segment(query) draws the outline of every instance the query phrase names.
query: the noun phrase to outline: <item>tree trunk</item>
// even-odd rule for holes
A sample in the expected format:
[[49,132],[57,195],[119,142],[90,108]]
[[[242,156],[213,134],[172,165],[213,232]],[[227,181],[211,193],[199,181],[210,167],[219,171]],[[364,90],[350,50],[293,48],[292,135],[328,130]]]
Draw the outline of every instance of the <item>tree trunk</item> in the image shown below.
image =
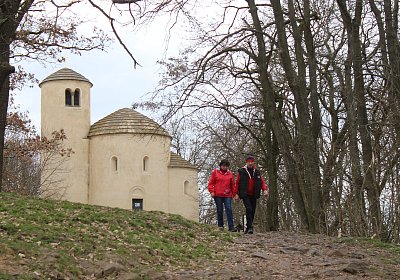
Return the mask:
[[279,149],[283,157],[287,173],[287,179],[291,188],[294,202],[301,221],[301,227],[307,230],[310,230],[310,223],[309,221],[310,215],[306,212],[310,209],[305,206],[306,201],[303,198],[303,193],[301,190],[301,181],[299,181],[299,177],[291,151],[293,150],[290,146],[291,141],[289,132],[282,126],[281,120],[277,111],[275,101],[276,93],[270,80],[266,60],[267,62],[265,43],[263,33],[258,15],[257,8],[253,0],[248,0],[249,9],[253,22],[255,30],[254,34],[256,35],[258,52],[257,59],[257,64],[264,106],[264,110],[267,111],[268,118],[271,123],[271,126],[278,143]]
[[9,65],[9,47],[7,44],[3,44],[0,40],[0,172],[0,191],[2,191],[3,167],[4,142],[7,112],[10,88],[9,87],[9,75],[14,72],[14,68]]
[[[400,57],[399,59],[400,51],[400,45],[397,33],[398,29],[398,19],[399,5],[398,1],[395,1],[393,9],[390,0],[384,0],[384,12],[385,18],[383,22],[382,13],[380,12],[373,0],[369,0],[370,6],[376,19],[379,33],[379,44],[382,54],[382,63],[384,66],[384,71],[387,83],[386,87],[388,94],[389,104],[391,119],[390,119],[393,124],[395,135],[395,144],[394,146],[396,150],[400,147]],[[384,183],[386,179],[383,180],[378,188],[378,196],[382,192],[385,185]],[[382,227],[381,238],[387,238],[386,230],[382,222]],[[397,163],[398,152],[394,152],[392,161]]]
[[[302,160],[298,160],[298,168],[302,171],[298,180],[301,184],[301,191],[306,209],[309,230],[316,233],[321,231],[321,221],[324,225],[324,220],[321,195],[321,177],[319,167],[319,155],[317,143],[317,139],[319,134],[320,120],[320,115],[315,111],[319,110],[318,99],[316,89],[316,69],[314,49],[310,27],[310,12],[308,0],[303,1],[305,12],[304,18],[308,15],[308,19],[303,19],[306,31],[306,46],[311,50],[308,54],[311,65],[309,68],[311,95],[311,102],[307,99],[308,95],[307,88],[307,67],[304,57],[302,32],[298,25],[296,15],[295,6],[292,0],[288,1],[289,20],[292,28],[296,61],[297,73],[294,69],[290,56],[281,3],[277,0],[273,0],[271,3],[273,10],[276,25],[280,58],[290,89],[293,94],[296,106],[297,114],[298,133],[300,150],[296,158]],[[312,112],[308,109],[312,107]]]
[[9,97],[10,88],[9,87],[9,75],[15,72],[15,68],[10,65],[10,46],[15,39],[15,33],[22,19],[26,15],[34,0],[27,0],[22,2],[19,0],[5,0],[0,3],[0,81],[0,175],[0,192],[2,183],[3,161],[4,138]]
[[[274,135],[271,124],[270,122],[266,121],[265,124],[266,128],[266,132],[265,141],[267,149],[267,155],[266,164],[268,176],[268,180],[269,196],[267,206],[267,214],[266,229],[269,231],[275,231],[279,230],[279,217],[278,206],[279,202],[278,191],[278,169],[279,161],[278,163],[279,150],[276,138]],[[263,106],[264,110],[264,119],[267,120],[268,116],[266,106]]]
[[386,39],[386,44],[388,55],[388,61],[386,74],[388,83],[387,86],[389,93],[389,102],[393,119],[394,126],[396,133],[396,142],[398,148],[400,145],[400,56],[400,45],[397,33],[398,31],[398,14],[399,10],[398,1],[393,1],[396,2],[392,11],[390,0],[384,0],[385,27]]
[[337,0],[338,5],[343,19],[344,26],[347,31],[350,62],[352,66],[354,79],[354,100],[356,109],[357,129],[360,135],[361,146],[362,150],[363,170],[364,174],[363,185],[367,191],[369,205],[369,209],[373,232],[379,236],[383,227],[380,206],[380,194],[375,176],[376,172],[375,167],[371,137],[369,130],[369,124],[365,96],[363,69],[362,67],[364,62],[362,55],[362,51],[360,35],[360,30],[362,15],[362,10],[363,0],[356,0],[354,19],[352,19],[348,11],[344,0]]
[[15,68],[10,65],[10,45],[14,38],[17,24],[17,19],[16,17],[19,5],[19,1],[14,1],[11,0],[7,1],[3,1],[0,5],[0,45],[0,192],[2,189],[3,157],[5,129],[6,125],[6,120],[10,88],[9,87],[9,75],[15,71]]

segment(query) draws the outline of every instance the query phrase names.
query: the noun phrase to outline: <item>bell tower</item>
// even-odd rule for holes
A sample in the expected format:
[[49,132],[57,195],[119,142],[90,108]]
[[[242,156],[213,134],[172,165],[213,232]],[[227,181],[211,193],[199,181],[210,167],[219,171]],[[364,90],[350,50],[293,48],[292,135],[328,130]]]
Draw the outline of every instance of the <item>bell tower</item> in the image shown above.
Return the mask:
[[41,183],[42,183],[43,196],[50,196],[75,202],[88,203],[88,199],[89,175],[88,171],[89,149],[89,141],[87,137],[90,127],[90,90],[93,85],[89,80],[82,75],[68,68],[62,68],[44,79],[39,85],[41,89],[41,137],[52,138],[52,132],[63,130],[66,136],[66,140],[61,141],[64,149],[71,148],[73,152],[70,157],[66,158],[59,154],[53,155],[43,153],[41,159],[42,165]]

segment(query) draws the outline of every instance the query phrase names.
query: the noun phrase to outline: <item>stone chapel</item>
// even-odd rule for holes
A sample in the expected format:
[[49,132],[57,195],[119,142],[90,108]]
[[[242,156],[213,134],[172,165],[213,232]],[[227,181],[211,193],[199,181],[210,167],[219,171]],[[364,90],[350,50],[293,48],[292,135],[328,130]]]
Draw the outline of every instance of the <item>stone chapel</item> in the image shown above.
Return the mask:
[[150,210],[156,210],[168,213],[179,214],[186,218],[197,221],[199,218],[198,169],[175,153],[170,151],[171,135],[157,123],[144,115],[132,109],[124,108],[114,112],[90,125],[90,91],[93,84],[82,75],[68,68],[62,68],[44,79],[39,85],[41,89],[41,136],[50,138],[53,131],[64,130],[67,138],[64,142],[65,147],[72,148],[73,154],[63,163],[62,172],[54,172],[55,166],[48,167],[42,171],[42,181],[51,179],[54,184],[63,184],[61,188],[54,188],[58,197],[69,201],[127,209]]

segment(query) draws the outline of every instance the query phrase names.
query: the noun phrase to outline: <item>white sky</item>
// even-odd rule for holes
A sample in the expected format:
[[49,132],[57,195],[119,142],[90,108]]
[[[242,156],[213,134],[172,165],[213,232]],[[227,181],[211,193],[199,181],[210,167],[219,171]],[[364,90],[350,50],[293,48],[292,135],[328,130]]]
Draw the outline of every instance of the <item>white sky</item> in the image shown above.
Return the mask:
[[[35,74],[40,81],[61,68],[67,67],[81,74],[91,81],[93,85],[91,89],[91,124],[120,108],[130,107],[132,103],[149,99],[145,95],[155,89],[160,78],[160,66],[155,63],[165,57],[166,39],[166,19],[159,19],[145,29],[133,32],[129,30],[121,34],[125,43],[141,65],[135,69],[131,58],[115,40],[112,46],[104,52],[96,51],[85,53],[79,56],[66,53],[67,59],[66,63],[58,63],[44,66],[38,63],[29,63],[22,64],[26,70]],[[25,87],[22,91],[15,91],[15,104],[20,106],[21,111],[28,111],[30,119],[40,132],[40,86],[36,85],[32,88]],[[177,55],[179,42],[172,37],[168,47],[167,56]],[[103,28],[109,30],[108,25]],[[177,39],[180,34],[175,34]],[[144,113],[150,117],[149,113]]]

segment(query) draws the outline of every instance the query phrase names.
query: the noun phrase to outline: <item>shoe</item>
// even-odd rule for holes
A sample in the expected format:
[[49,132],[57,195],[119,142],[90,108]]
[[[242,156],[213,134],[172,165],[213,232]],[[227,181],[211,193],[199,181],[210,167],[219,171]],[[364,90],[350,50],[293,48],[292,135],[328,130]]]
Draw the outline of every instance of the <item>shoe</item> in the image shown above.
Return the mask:
[[218,227],[219,230],[222,231],[224,230],[224,227]]
[[236,227],[237,231],[239,232],[244,231],[244,227],[240,224],[239,223]]
[[248,227],[247,229],[246,227],[245,234],[253,234],[253,228]]
[[231,228],[230,230],[229,228],[229,232],[237,232],[239,231],[235,228]]

